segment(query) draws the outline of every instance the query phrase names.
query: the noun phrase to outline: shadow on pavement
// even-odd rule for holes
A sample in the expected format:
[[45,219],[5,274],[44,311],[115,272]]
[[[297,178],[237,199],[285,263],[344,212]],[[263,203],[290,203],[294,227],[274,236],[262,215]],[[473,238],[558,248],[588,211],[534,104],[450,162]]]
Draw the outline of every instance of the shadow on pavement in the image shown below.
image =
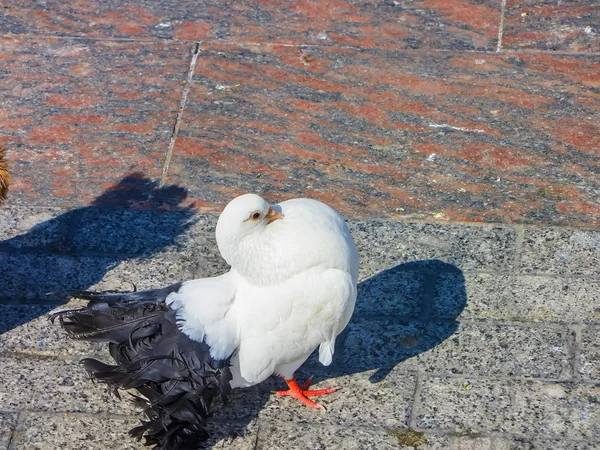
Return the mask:
[[[34,226],[27,232],[0,242],[0,251],[7,255],[10,268],[0,278],[3,285],[2,301],[0,311],[4,318],[0,323],[0,334],[36,318],[68,300],[68,291],[88,289],[103,279],[106,273],[123,261],[149,257],[162,251],[191,226],[194,213],[193,208],[180,206],[187,196],[185,189],[177,186],[159,187],[157,183],[136,172],[125,177],[118,183],[101,194],[91,205],[69,211]],[[13,305],[29,305],[17,308]]]
[[[346,330],[339,337],[333,364],[329,367],[320,366],[314,354],[296,374],[299,382],[312,375],[314,383],[344,375],[372,372],[369,379],[376,391],[376,384],[384,380],[394,367],[435,347],[453,335],[459,327],[458,317],[468,303],[463,272],[455,266],[439,260],[419,260],[406,263],[381,271],[359,284],[356,308],[352,319]],[[222,439],[231,439],[238,435],[243,435],[246,428],[257,416],[272,395],[272,391],[286,389],[284,382],[273,377],[259,385],[234,392],[232,402],[215,416],[227,423],[227,418],[234,417],[239,419],[232,425],[215,427],[212,438],[217,442]],[[307,408],[295,400],[283,399],[291,410]],[[337,395],[348,395],[351,403],[352,390],[341,390]],[[247,409],[247,415],[242,418],[235,408]],[[299,421],[306,420],[306,414],[299,414]],[[327,406],[327,396],[321,401]]]
[[[26,233],[0,243],[0,250],[31,256],[29,270],[36,275],[28,280],[27,273],[18,275],[14,283],[21,283],[21,290],[36,293],[41,301],[26,308],[17,308],[18,314],[10,310],[10,303],[0,304],[0,312],[5,318],[0,324],[0,334],[39,317],[69,299],[64,292],[89,288],[104,278],[106,273],[122,261],[155,255],[173,243],[175,238],[186,231],[192,223],[193,209],[180,206],[186,198],[185,190],[176,186],[159,188],[156,183],[138,174],[132,174],[97,198],[91,206],[73,210],[35,226]],[[433,348],[454,334],[459,324],[457,319],[467,303],[464,275],[461,270],[450,264],[437,260],[421,260],[398,265],[378,273],[359,284],[356,311],[348,327],[338,339],[333,366],[323,367],[312,356],[297,373],[299,380],[313,374],[315,383],[337,376],[371,371],[370,382],[377,383],[384,380],[394,367]],[[215,414],[215,421],[211,424],[213,441],[228,440],[244,434],[247,427],[267,402],[274,389],[286,389],[282,381],[271,379],[257,386],[236,391],[230,404]],[[61,270],[60,263],[52,259],[55,254],[73,257],[93,252],[95,264],[77,264],[74,270]],[[54,240],[50,237],[65,229],[64,239]],[[55,292],[58,287],[63,293],[48,297],[42,295],[48,292]],[[168,209],[170,213],[156,212],[156,208]],[[290,402],[290,408],[303,407]]]

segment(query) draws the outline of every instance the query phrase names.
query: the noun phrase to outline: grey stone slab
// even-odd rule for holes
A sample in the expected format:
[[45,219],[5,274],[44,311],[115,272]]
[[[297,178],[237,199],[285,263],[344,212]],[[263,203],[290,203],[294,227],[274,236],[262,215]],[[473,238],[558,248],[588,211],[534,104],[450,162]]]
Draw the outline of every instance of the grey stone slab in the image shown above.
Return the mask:
[[145,448],[142,444],[127,435],[128,430],[141,423],[135,418],[122,418],[110,417],[100,414],[23,412],[9,450],[31,449],[48,450],[62,449],[67,450],[105,450],[109,448],[123,450],[136,450]]
[[510,450],[512,442],[510,439],[478,436],[455,436],[451,437],[448,437],[449,442],[447,447],[441,447],[450,450]]
[[277,422],[262,423],[257,444],[257,450],[284,450],[327,449],[354,450],[375,449],[390,450],[400,448],[394,437],[386,432],[386,428],[360,428],[317,426],[310,424],[293,425],[289,424],[283,425]]
[[538,272],[562,274],[600,275],[600,231],[590,230],[573,230],[526,228],[521,253],[520,270],[524,272]]
[[208,424],[208,428],[210,436],[209,440],[204,443],[205,448],[235,450],[254,450],[258,436],[259,428],[257,419],[249,422],[235,422],[229,421],[223,422],[221,421],[209,420]]
[[4,450],[8,449],[9,444],[13,435],[13,432],[16,426],[17,418],[17,414],[8,412],[0,412],[0,449]]
[[600,440],[600,389],[598,385],[580,385],[569,383],[557,383],[537,381],[501,380],[487,380],[483,379],[430,377],[423,380],[420,395],[420,407],[416,415],[417,426],[421,429],[444,429],[460,433],[503,432],[526,436],[530,440],[550,438],[596,442]]
[[0,252],[0,266],[11,268],[0,272],[0,284],[3,288],[0,294],[2,298],[10,301],[33,300],[40,300],[53,301],[46,294],[52,292],[63,292],[88,286],[92,283],[101,278],[110,267],[104,267],[102,273],[97,270],[89,270],[88,266],[83,266],[77,257],[62,255],[19,253],[10,253]]
[[64,209],[47,207],[34,207],[7,205],[0,209],[0,247],[13,249],[34,248],[45,248],[58,251],[65,250],[69,221],[71,216]]
[[[29,449],[52,450],[59,448],[66,450],[102,450],[109,449],[130,450],[146,448],[142,442],[138,442],[127,434],[130,429],[141,423],[136,417],[118,417],[101,414],[77,413],[52,413],[26,412],[21,414],[21,419],[10,447],[11,450]],[[256,439],[257,425],[254,421],[246,426],[234,423],[223,424],[211,422],[208,427],[212,438],[206,442],[211,448],[220,448],[234,450],[252,449]]]
[[40,254],[10,254],[0,252],[0,264],[11,269],[0,273],[0,283],[3,287],[1,297],[6,301],[34,301],[63,303],[68,300],[68,293],[74,290],[103,289],[122,289],[131,290],[136,286],[140,289],[161,286],[199,276],[207,276],[219,273],[226,267],[224,263],[203,260],[199,257],[193,258],[175,254],[162,254],[151,257],[141,257],[132,259]]
[[[370,371],[336,376],[328,375],[327,370],[321,372],[311,371],[299,371],[296,375],[300,383],[307,378],[309,373],[315,375],[314,384],[310,387],[316,389],[338,386],[341,390],[315,399],[327,409],[326,413],[303,405],[296,399],[271,395],[260,412],[259,420],[274,421],[285,424],[312,423],[334,426],[364,426],[407,427],[415,386],[415,376],[401,371],[395,371],[388,375],[385,380],[375,383],[371,381],[374,371]],[[280,390],[288,389],[281,381],[276,387]]]
[[547,439],[541,440],[532,440],[521,438],[515,438],[510,444],[507,450],[598,450],[600,447],[600,442],[598,441],[591,440],[587,442],[583,441],[566,440],[561,438],[551,440]]
[[72,238],[72,245],[77,252],[86,251],[115,254],[150,254],[166,251],[177,251],[177,239],[189,229],[196,219],[192,209],[181,209],[174,211],[146,211],[100,208],[82,208]]
[[198,252],[206,257],[220,255],[216,244],[215,231],[219,214],[209,213],[196,213],[191,224],[184,233],[177,235],[174,240],[174,244],[179,251],[198,253]]
[[514,229],[490,226],[468,226],[437,224],[399,223],[388,221],[351,220],[349,224],[358,248],[361,263],[389,267],[412,261],[436,259],[465,270],[477,269],[496,270],[511,270],[514,266],[517,233]]
[[431,260],[415,261],[398,265],[387,269],[371,272],[371,276],[359,283],[357,303],[355,314],[362,317],[366,314],[389,317],[406,318],[429,318],[435,301],[441,298],[434,293],[439,285],[447,285],[452,297],[442,299],[442,304],[448,304],[448,318],[454,318],[459,315],[467,302],[467,295],[465,285],[465,277],[462,271],[454,266],[441,261]]
[[136,414],[137,410],[133,407],[126,394],[122,395],[123,400],[119,400],[108,392],[107,386],[92,382],[84,370],[78,362],[69,360],[55,360],[47,358],[29,357],[20,357],[12,355],[7,357],[0,357],[0,363],[2,367],[0,374],[0,410],[11,411],[25,410],[63,412],[98,412],[105,411],[122,414]]
[[435,282],[434,297],[432,304],[432,317],[442,319],[455,318],[459,316],[464,318],[493,319],[530,322],[583,323],[600,323],[600,280],[570,277],[534,276],[508,276],[472,273],[465,275],[466,296],[455,276],[451,274],[441,274]]
[[600,381],[600,327],[596,327],[588,326],[582,330],[581,356],[580,367],[580,374],[584,380],[589,380]]
[[428,323],[416,322],[405,324],[387,321],[370,321],[350,324],[344,348],[343,364],[345,368],[372,368],[392,367],[399,364],[406,369],[416,369],[428,372],[482,375],[494,375],[551,378],[566,378],[571,377],[570,350],[574,340],[574,333],[566,329],[551,329],[480,323],[432,322]]
[[361,262],[359,265],[359,283],[365,281],[373,276],[378,274],[383,271],[388,270],[385,267],[369,265]]
[[77,306],[75,302],[58,308],[51,305],[0,305],[0,315],[4,318],[0,327],[0,352],[4,354],[11,352],[31,354],[45,356],[91,356],[106,355],[104,344],[76,341],[68,338],[57,322],[53,324],[49,319],[50,313],[55,309],[61,309]]
[[396,271],[392,270],[382,271],[359,283],[357,300],[354,314],[361,315],[367,314],[406,317],[418,317],[421,313],[422,308],[425,301],[426,291],[425,283],[426,275],[415,271]]
[[[151,289],[165,286],[177,282],[202,277],[209,277],[219,275],[228,270],[228,266],[222,260],[214,261],[192,256],[168,253],[156,255],[152,257],[145,257],[127,260],[118,262],[101,280],[89,287],[95,290],[132,290],[134,286],[139,290],[144,289]],[[90,262],[98,266],[100,271],[112,261],[110,258],[90,258]]]

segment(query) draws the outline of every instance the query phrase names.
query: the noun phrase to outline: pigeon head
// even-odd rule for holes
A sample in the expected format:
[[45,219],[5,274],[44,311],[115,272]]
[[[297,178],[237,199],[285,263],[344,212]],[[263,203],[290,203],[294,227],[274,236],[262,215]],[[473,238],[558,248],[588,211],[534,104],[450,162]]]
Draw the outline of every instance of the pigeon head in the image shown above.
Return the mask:
[[245,194],[234,199],[225,207],[218,220],[216,228],[216,241],[222,256],[231,266],[235,266],[243,250],[251,251],[254,244],[258,242],[259,235],[263,233],[271,223],[284,217],[282,213],[274,209],[261,197],[255,194]]

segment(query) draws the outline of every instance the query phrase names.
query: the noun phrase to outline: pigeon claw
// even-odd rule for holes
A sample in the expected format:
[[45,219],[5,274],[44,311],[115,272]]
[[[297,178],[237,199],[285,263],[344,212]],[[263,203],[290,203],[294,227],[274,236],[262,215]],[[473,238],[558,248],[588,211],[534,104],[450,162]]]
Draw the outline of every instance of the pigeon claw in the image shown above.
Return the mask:
[[300,386],[297,383],[294,379],[285,380],[290,390],[280,391],[275,392],[279,396],[289,396],[295,398],[310,407],[320,409],[324,412],[326,411],[325,407],[316,402],[313,401],[307,397],[326,395],[335,392],[342,388],[336,387],[314,390],[307,390],[312,381],[312,376]]

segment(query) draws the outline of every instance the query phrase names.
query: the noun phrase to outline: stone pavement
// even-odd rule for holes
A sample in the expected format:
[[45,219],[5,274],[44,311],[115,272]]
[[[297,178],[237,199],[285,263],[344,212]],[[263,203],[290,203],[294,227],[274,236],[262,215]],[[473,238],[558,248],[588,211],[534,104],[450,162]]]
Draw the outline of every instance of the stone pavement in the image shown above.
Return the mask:
[[213,420],[214,448],[244,449],[389,448],[450,449],[600,449],[600,6],[596,0],[437,0],[357,1],[146,0],[0,1],[0,144],[6,146],[15,178],[9,200],[0,210],[0,360],[0,449],[141,449],[125,432],[137,423],[137,410],[88,381],[77,361],[87,355],[107,357],[103,346],[70,342],[46,319],[49,310],[65,307],[65,291],[76,289],[141,289],[225,270],[214,241],[215,213],[233,196],[251,190],[273,201],[298,196],[312,196],[333,205],[348,218],[362,258],[357,311],[337,347],[333,367],[323,368],[311,357],[299,378],[314,374],[317,386],[341,385],[344,389],[322,400],[329,412],[321,415],[270,393],[282,384],[277,379],[239,393]]

